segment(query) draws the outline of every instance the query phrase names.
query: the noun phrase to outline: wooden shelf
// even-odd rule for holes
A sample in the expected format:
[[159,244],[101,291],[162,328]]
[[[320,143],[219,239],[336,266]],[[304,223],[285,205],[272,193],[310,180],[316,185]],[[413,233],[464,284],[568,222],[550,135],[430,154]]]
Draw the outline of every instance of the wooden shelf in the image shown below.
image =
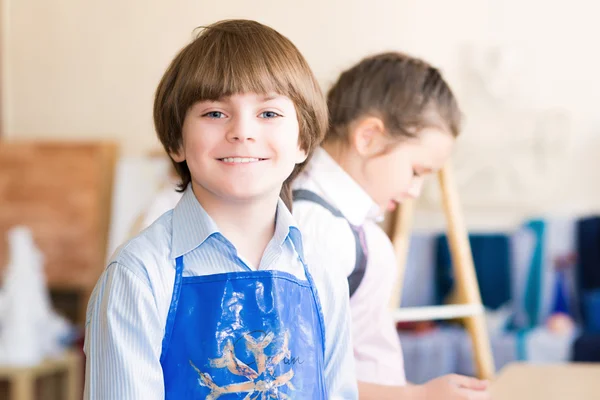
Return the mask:
[[7,400],[36,400],[36,385],[38,380],[53,375],[59,375],[61,381],[62,393],[64,393],[64,400],[78,400],[82,398],[82,390],[81,386],[82,378],[82,358],[79,353],[72,351],[67,351],[63,356],[55,359],[49,359],[34,367],[12,367],[0,366],[0,381],[8,382],[9,386],[9,396]]

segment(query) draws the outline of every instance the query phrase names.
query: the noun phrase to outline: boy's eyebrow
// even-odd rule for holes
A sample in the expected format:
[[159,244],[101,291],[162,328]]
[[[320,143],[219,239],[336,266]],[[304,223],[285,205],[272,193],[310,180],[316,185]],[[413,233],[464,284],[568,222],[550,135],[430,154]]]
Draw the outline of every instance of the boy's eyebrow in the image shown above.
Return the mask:
[[267,94],[262,97],[262,101],[266,102],[269,101],[274,100],[282,96],[276,93],[270,93],[272,94]]

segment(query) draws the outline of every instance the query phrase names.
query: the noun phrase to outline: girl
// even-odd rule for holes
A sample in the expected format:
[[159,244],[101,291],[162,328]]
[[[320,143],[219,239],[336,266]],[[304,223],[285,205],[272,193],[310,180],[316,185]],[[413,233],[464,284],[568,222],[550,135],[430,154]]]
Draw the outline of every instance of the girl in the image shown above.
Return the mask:
[[397,263],[391,242],[376,222],[385,210],[392,210],[405,199],[418,197],[424,177],[440,169],[449,158],[455,138],[459,134],[460,112],[451,90],[438,71],[423,61],[398,53],[384,53],[367,58],[343,73],[328,94],[330,124],[322,147],[316,150],[310,163],[294,184],[294,215],[298,221],[305,240],[307,257],[312,262],[325,265],[338,275],[347,277],[351,296],[352,335],[361,399],[487,399],[486,383],[468,377],[450,376],[439,378],[421,386],[406,386],[401,348],[395,326],[388,312],[389,299],[392,293]]

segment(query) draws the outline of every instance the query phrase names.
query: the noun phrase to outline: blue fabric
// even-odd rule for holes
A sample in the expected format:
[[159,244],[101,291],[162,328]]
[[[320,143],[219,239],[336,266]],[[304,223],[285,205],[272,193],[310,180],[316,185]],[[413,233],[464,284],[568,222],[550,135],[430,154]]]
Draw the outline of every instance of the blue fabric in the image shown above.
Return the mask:
[[563,271],[557,271],[555,284],[553,304],[551,309],[551,313],[559,313],[570,314],[567,296],[567,289],[565,279],[565,275]]
[[586,313],[586,318],[587,322],[586,327],[588,331],[596,333],[600,333],[600,288],[595,290],[591,290],[586,292],[584,296],[584,301]]
[[290,274],[279,271],[259,271],[226,273],[182,278],[183,258],[178,256],[176,263],[176,280],[165,332],[161,362],[164,375],[166,399],[265,399],[269,398],[288,399],[328,399],[324,379],[324,328],[320,305],[310,274],[305,270],[307,281],[300,280]]
[[522,361],[527,361],[527,354],[526,337],[529,332],[531,332],[531,329],[523,329],[519,330],[515,333],[516,339],[516,350],[517,360]]
[[528,279],[525,287],[524,304],[525,311],[529,320],[526,328],[532,328],[538,325],[541,305],[541,293],[543,269],[544,244],[545,222],[541,220],[532,220],[525,225],[534,232],[536,239],[536,245],[533,252],[530,266]]
[[[491,309],[496,309],[510,300],[510,244],[508,235],[498,234],[471,234],[469,239],[482,299],[484,306]],[[453,288],[454,282],[454,277],[450,252],[447,240],[445,235],[440,235],[436,240],[436,274],[437,300],[438,304],[443,304]]]
[[600,362],[600,333],[590,333],[584,332],[577,338],[573,344],[572,355],[572,362],[583,362],[587,363],[594,362]]
[[582,289],[587,290],[600,288],[600,217],[590,217],[578,221],[577,226],[577,242],[578,264],[580,272],[580,282]]
[[591,329],[591,319],[594,315],[590,315],[589,299],[588,296],[590,292],[600,288],[600,217],[591,217],[582,219],[577,222],[577,252],[578,256],[577,269],[578,292],[580,297],[579,302],[581,306],[581,314],[583,318],[584,325],[586,329]]

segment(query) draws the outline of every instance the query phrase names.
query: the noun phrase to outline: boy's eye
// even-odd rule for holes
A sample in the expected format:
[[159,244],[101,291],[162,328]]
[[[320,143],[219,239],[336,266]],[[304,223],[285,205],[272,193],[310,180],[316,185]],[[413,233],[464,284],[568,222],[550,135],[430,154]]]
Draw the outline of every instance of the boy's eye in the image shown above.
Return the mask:
[[275,112],[271,111],[266,111],[259,114],[261,118],[268,118],[266,119],[274,118],[282,116],[281,115]]
[[413,177],[419,177],[420,175],[420,173],[418,171],[414,170],[413,171]]
[[210,111],[212,112],[205,113],[203,116],[216,119],[223,118],[224,118],[224,114],[222,112],[216,111]]

